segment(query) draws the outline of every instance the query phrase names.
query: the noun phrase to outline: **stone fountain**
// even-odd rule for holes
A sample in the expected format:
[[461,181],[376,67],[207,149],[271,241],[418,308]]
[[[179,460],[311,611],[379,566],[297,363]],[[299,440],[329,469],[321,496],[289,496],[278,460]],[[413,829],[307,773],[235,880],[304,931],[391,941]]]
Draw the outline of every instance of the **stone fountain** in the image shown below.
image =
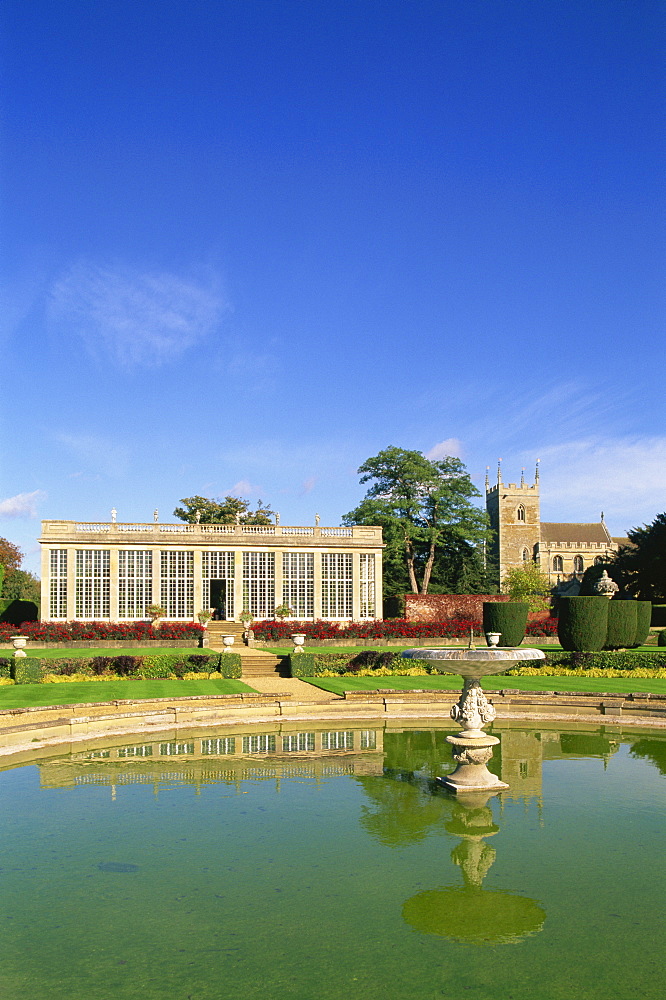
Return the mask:
[[493,747],[499,744],[499,739],[483,732],[483,727],[494,720],[496,711],[480,686],[481,676],[506,672],[517,661],[545,659],[545,653],[535,648],[519,648],[503,647],[476,648],[471,634],[468,648],[434,648],[410,649],[403,652],[402,657],[426,660],[435,671],[461,675],[464,682],[461,698],[451,710],[451,717],[463,727],[461,734],[445,737],[453,748],[453,757],[457,764],[455,771],[440,780],[445,787],[457,793],[466,793],[482,791],[498,791],[510,787],[487,769],[487,765],[493,754]]

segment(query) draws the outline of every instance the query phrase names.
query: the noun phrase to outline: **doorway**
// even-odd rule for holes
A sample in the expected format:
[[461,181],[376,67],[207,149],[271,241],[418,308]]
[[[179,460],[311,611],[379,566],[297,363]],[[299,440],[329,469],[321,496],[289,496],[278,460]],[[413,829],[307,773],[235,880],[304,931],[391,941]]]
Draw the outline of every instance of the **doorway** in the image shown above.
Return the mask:
[[225,621],[227,617],[226,610],[227,606],[226,591],[226,580],[222,579],[210,579],[210,608],[214,608],[213,615],[213,620],[220,621]]

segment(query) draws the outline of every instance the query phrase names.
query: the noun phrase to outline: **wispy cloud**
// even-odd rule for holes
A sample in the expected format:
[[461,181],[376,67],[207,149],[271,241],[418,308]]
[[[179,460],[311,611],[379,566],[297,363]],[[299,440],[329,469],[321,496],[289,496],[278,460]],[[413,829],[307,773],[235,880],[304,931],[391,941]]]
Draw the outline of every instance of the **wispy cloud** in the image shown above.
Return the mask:
[[203,279],[186,278],[165,272],[145,271],[128,267],[99,266],[88,262],[79,262],[56,282],[50,295],[49,318],[58,328],[65,327],[76,332],[94,356],[126,369],[161,366],[175,359],[208,336],[217,328],[226,306],[216,278],[209,274]]
[[456,438],[448,438],[434,445],[430,450],[425,453],[425,457],[431,460],[440,460],[449,456],[456,457],[461,457],[462,453],[462,446],[460,440]]
[[[111,478],[121,477],[126,473],[129,461],[129,453],[128,449],[108,438],[99,435],[89,434],[56,433],[54,437],[55,441],[62,446],[72,455],[84,464],[86,474],[91,472]],[[78,470],[70,475],[81,475],[82,471]]]
[[9,498],[0,501],[0,517],[7,518],[19,518],[26,517],[33,518],[37,517],[37,504],[46,498],[46,494],[39,489],[29,493],[21,493]]
[[546,447],[541,453],[542,520],[597,520],[602,509],[613,534],[621,534],[631,527],[652,521],[656,515],[666,510],[666,436],[653,437],[589,438]]
[[260,488],[256,487],[248,479],[241,479],[228,490],[229,495],[245,498],[256,494],[257,495],[261,492]]
[[302,495],[306,495],[310,493],[314,488],[318,479],[314,476],[309,476],[302,484]]

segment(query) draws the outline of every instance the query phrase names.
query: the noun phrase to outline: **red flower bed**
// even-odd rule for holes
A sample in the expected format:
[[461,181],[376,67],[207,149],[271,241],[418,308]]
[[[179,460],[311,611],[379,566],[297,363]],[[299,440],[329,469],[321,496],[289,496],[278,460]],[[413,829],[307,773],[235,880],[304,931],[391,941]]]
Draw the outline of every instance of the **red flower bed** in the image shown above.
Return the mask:
[[23,622],[20,626],[0,622],[0,641],[8,641],[12,635],[24,635],[33,641],[54,642],[64,642],[82,640],[126,640],[143,642],[153,640],[191,640],[196,644],[203,631],[202,625],[190,622],[163,622],[158,630],[153,629],[151,623],[143,621],[129,622],[83,622],[79,621],[65,622]]
[[[460,615],[452,619],[437,622],[411,621],[404,619],[392,619],[361,622],[342,623],[327,621],[303,622],[270,620],[254,622],[252,627],[256,639],[262,641],[286,641],[295,633],[304,634],[307,639],[316,640],[334,639],[341,640],[395,639],[450,638],[468,638],[472,629],[477,637],[483,633],[481,620]],[[557,635],[557,619],[550,618],[545,620],[528,623],[526,634],[531,637]]]

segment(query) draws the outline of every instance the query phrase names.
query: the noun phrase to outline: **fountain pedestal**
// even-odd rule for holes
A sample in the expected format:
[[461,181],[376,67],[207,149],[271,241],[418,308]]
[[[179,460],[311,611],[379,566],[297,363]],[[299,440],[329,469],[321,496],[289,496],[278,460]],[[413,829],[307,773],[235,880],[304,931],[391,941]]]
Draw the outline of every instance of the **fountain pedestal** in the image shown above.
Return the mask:
[[480,686],[481,676],[505,672],[518,660],[545,659],[543,651],[533,648],[492,648],[477,649],[470,643],[469,649],[411,649],[403,652],[402,657],[426,660],[435,671],[460,674],[464,681],[461,697],[451,710],[451,717],[464,728],[459,735],[445,737],[452,748],[457,767],[451,774],[438,779],[446,788],[459,794],[483,791],[496,792],[510,787],[486,768],[493,755],[493,747],[499,744],[499,739],[483,732],[483,727],[494,720],[496,712]]

